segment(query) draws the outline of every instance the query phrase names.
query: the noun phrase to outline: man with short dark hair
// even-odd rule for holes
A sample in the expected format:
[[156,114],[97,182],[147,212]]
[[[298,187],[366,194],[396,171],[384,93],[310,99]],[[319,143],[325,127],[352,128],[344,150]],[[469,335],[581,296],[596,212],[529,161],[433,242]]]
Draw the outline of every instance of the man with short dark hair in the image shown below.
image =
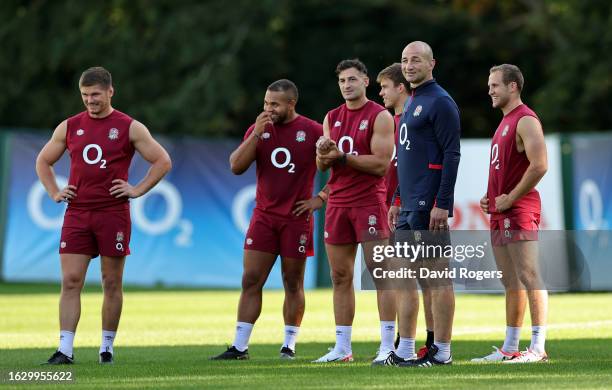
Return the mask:
[[[349,362],[353,360],[351,342],[352,324],[355,312],[355,300],[353,284],[354,263],[358,244],[362,245],[365,255],[366,265],[371,266],[373,246],[386,244],[389,232],[385,222],[387,213],[384,177],[388,171],[393,151],[393,119],[385,108],[367,99],[366,91],[369,81],[365,65],[357,59],[340,61],[336,69],[339,88],[345,103],[327,113],[323,125],[324,135],[317,144],[317,165],[320,170],[333,170],[326,186],[330,189],[325,224],[325,244],[331,271],[336,329],[336,344],[331,351],[315,361],[319,363],[336,362]],[[395,312],[388,317],[381,313],[380,321],[395,321]]]
[[325,194],[311,198],[316,167],[315,159],[317,139],[323,134],[320,124],[297,113],[295,109],[298,99],[298,90],[293,82],[283,79],[270,84],[265,93],[263,111],[247,131],[241,144],[230,156],[230,164],[233,174],[243,174],[255,161],[257,178],[256,205],[245,240],[243,265],[242,290],[238,306],[237,321],[234,343],[224,352],[210,359],[215,360],[243,360],[249,358],[248,344],[253,327],[261,312],[262,300],[262,289],[276,259],[280,254],[285,297],[283,312],[285,327],[285,339],[280,351],[280,359],[294,359],[296,341],[305,308],[303,285],[306,258],[313,255],[313,225],[310,217],[313,211],[323,206]]
[[[69,203],[64,218],[59,248],[62,271],[62,286],[60,300],[60,344],[58,350],[48,359],[47,364],[72,364],[74,360],[73,351],[73,341],[81,310],[80,294],[90,260],[100,255],[104,297],[102,308],[102,339],[99,363],[113,363],[113,343],[116,335],[122,308],[122,278],[126,255],[130,254],[129,246],[131,229],[129,205],[129,199],[142,196],[158,183],[171,168],[171,161],[169,156],[144,125],[112,107],[111,99],[114,94],[111,74],[103,67],[93,67],[84,72],[79,81],[80,92],[86,110],[60,123],[55,130],[50,141],[43,147],[36,161],[36,171],[49,196],[55,201]],[[133,186],[128,183],[128,169],[135,150],[151,164],[151,168],[141,182]],[[59,190],[52,167],[67,149],[70,155],[70,170],[69,185]]]
[[[491,67],[488,82],[489,92],[493,108],[499,108],[504,116],[492,139],[487,193],[480,201],[481,209],[490,215],[491,236],[497,267],[502,273],[502,282],[505,288],[506,306],[506,336],[503,346],[494,350],[491,354],[472,360],[478,362],[529,363],[549,360],[545,350],[545,344],[548,304],[548,293],[540,277],[538,267],[538,233],[540,221],[541,203],[539,194],[535,187],[547,171],[547,153],[542,126],[535,112],[522,102],[520,95],[524,84],[523,75],[517,66],[508,64]],[[529,303],[532,327],[531,346],[524,352],[519,352],[519,338],[527,302]]]

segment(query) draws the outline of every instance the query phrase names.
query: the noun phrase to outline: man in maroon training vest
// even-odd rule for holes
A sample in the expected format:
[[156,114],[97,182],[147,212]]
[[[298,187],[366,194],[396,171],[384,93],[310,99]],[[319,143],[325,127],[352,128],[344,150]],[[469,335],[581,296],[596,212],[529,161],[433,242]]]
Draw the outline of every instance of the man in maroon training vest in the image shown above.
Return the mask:
[[[355,299],[353,285],[354,264],[357,247],[360,242],[364,250],[367,266],[375,246],[388,244],[389,230],[387,223],[386,191],[385,178],[393,155],[394,135],[394,124],[392,116],[384,107],[367,99],[366,91],[369,81],[365,65],[357,59],[340,61],[336,69],[339,88],[345,103],[327,113],[323,123],[323,136],[317,144],[317,166],[322,172],[331,168],[332,173],[327,185],[330,190],[325,222],[325,244],[331,270],[336,331],[336,344],[331,351],[315,361],[319,363],[338,362],[349,362],[353,360],[351,343],[352,325],[355,312]],[[395,322],[395,313],[380,313],[380,321]]]
[[[48,359],[47,364],[73,364],[73,341],[80,314],[80,294],[90,260],[100,255],[104,298],[102,308],[102,339],[99,362],[103,364],[113,362],[113,345],[122,309],[122,280],[125,258],[131,252],[129,247],[131,230],[129,199],[142,196],[158,183],[171,168],[171,160],[164,148],[155,140],[144,125],[112,107],[111,100],[114,93],[111,74],[103,67],[93,67],[84,72],[79,81],[80,92],[86,110],[61,122],[54,131],[50,140],[39,153],[36,163],[36,171],[49,196],[55,201],[68,203],[63,223],[59,248],[62,272],[62,285],[59,308],[60,314],[60,344],[58,350]],[[128,170],[135,150],[152,166],[143,179],[135,186],[128,184]],[[58,187],[52,166],[59,160],[67,149],[71,160],[69,183],[63,190]]]
[[[504,64],[491,68],[488,83],[493,108],[500,108],[504,115],[492,140],[487,194],[480,201],[481,209],[490,215],[491,240],[498,269],[503,273],[502,282],[505,288],[506,302],[506,338],[501,349],[497,348],[490,354],[472,361],[483,362],[528,363],[548,360],[544,347],[545,342],[548,300],[548,294],[539,275],[538,266],[538,233],[541,209],[540,195],[535,187],[547,171],[547,155],[542,126],[535,112],[522,103],[520,95],[524,84],[523,75],[516,65]],[[519,337],[527,302],[529,302],[532,327],[531,345],[525,352],[519,352]]]
[[323,206],[323,199],[318,196],[313,198],[312,194],[316,168],[316,142],[322,134],[321,124],[298,113],[296,107],[299,95],[297,87],[291,80],[281,79],[270,84],[266,90],[263,101],[263,110],[246,132],[243,141],[230,156],[230,164],[233,174],[243,174],[255,162],[257,179],[256,192],[256,204],[245,239],[243,263],[242,289],[238,306],[234,341],[227,350],[210,358],[214,360],[242,360],[249,359],[248,345],[253,328],[261,312],[262,304],[262,290],[277,257],[281,256],[281,269],[285,295],[283,314],[285,325],[285,338],[280,350],[280,359],[294,359],[296,355],[296,342],[305,308],[305,300],[303,288],[304,275],[307,257],[313,255],[313,225],[312,212]]

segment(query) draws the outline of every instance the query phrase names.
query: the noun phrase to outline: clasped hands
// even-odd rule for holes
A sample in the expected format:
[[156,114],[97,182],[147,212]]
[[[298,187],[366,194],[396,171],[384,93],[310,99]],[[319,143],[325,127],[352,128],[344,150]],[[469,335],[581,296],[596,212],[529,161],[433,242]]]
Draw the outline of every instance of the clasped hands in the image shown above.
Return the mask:
[[330,166],[343,156],[343,152],[339,150],[335,142],[331,139],[325,136],[321,136],[316,143],[316,147],[317,159],[323,163]]

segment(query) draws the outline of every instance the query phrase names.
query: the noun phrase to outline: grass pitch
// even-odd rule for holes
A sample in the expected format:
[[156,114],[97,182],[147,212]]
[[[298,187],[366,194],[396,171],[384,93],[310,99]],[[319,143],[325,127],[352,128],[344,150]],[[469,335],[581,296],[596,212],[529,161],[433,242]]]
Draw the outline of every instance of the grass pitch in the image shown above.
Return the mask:
[[[499,389],[575,389],[610,388],[612,381],[612,316],[610,308],[612,294],[551,294],[547,351],[551,359],[549,363],[525,365],[482,365],[470,363],[468,359],[489,353],[492,345],[501,346],[505,330],[503,297],[491,295],[458,295],[457,300],[453,344],[454,366],[428,369],[370,368],[370,362],[380,341],[375,293],[357,292],[357,310],[353,334],[354,364],[315,365],[309,362],[325,353],[334,342],[334,325],[330,290],[306,291],[306,311],[297,344],[298,359],[293,361],[278,360],[278,351],[283,340],[282,291],[265,291],[263,311],[251,337],[250,361],[214,362],[207,358],[220,352],[232,342],[238,291],[168,290],[126,289],[122,319],[115,345],[115,365],[98,366],[97,355],[100,338],[100,321],[101,293],[99,287],[88,287],[82,297],[82,314],[75,340],[76,365],[61,367],[39,366],[56,349],[58,334],[57,310],[59,286],[0,284],[0,385],[17,388],[32,387],[70,387],[83,389],[140,388],[170,389],[187,388],[304,388],[317,389],[342,388],[385,389],[389,388],[462,389],[494,388]],[[8,381],[10,371],[73,371],[73,384],[41,382],[14,383]],[[521,349],[529,345],[530,330],[528,318],[523,328]],[[422,344],[425,331],[421,314],[416,348]]]

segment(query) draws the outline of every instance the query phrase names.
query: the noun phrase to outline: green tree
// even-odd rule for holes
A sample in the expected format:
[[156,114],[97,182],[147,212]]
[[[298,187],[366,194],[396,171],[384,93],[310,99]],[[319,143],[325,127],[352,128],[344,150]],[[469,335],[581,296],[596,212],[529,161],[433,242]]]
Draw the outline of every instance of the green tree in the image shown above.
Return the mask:
[[90,3],[74,0],[0,1],[0,86],[0,126],[51,128],[67,116],[82,110],[77,87],[78,76],[87,66],[103,65],[113,73],[116,92],[113,105],[147,124],[155,132],[217,136],[241,136],[260,110],[266,85],[279,78],[293,79],[300,89],[299,111],[320,121],[328,110],[342,103],[333,69],[341,59],[358,57],[368,65],[371,83],[367,93],[372,100],[380,101],[375,78],[379,70],[400,59],[402,48],[413,39],[430,42],[437,60],[434,76],[452,95],[462,111],[463,136],[489,137],[499,120],[500,112],[491,108],[486,85],[490,66],[506,62],[519,65],[527,79],[522,99],[539,113],[547,131],[599,130],[612,128],[612,112],[607,106],[611,96],[611,75],[612,5],[605,0],[501,0],[336,0],[246,0],[226,1],[114,0]]

